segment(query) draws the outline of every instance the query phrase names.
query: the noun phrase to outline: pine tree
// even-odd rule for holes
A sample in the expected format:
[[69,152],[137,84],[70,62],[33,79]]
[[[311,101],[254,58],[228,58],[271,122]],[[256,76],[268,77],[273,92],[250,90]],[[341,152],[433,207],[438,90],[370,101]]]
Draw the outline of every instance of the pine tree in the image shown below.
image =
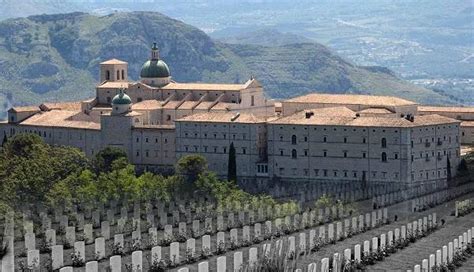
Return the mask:
[[231,181],[235,181],[237,180],[237,176],[236,157],[236,153],[235,148],[232,141],[229,149],[228,166],[228,180]]

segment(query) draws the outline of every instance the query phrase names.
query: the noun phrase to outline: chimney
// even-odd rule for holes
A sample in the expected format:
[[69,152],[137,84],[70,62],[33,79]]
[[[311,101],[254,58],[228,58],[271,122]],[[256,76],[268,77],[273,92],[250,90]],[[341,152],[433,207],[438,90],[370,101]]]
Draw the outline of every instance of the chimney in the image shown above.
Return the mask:
[[231,122],[233,122],[240,117],[240,113],[236,113],[233,117],[232,115]]

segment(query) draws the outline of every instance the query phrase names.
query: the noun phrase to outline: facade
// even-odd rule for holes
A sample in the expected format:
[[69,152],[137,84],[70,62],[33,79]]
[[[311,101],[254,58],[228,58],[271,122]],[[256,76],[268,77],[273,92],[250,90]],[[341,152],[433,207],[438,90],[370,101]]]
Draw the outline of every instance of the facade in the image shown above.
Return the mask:
[[419,109],[420,114],[437,114],[448,117],[457,119],[461,121],[461,144],[474,145],[474,107],[454,107],[432,106],[420,106]]
[[[193,115],[176,121],[177,141],[177,155],[197,153],[202,154],[206,157],[212,169],[222,176],[226,175],[228,156],[225,151],[232,143],[239,147],[244,135],[252,131],[251,144],[252,152],[248,153],[237,148],[237,168],[243,179],[253,178],[258,179],[266,178],[290,181],[317,181],[327,183],[337,183],[382,184],[395,182],[404,186],[413,187],[421,185],[432,190],[446,186],[448,176],[454,176],[460,159],[459,148],[459,121],[438,115],[397,117],[380,110],[369,113],[364,109],[364,113],[354,111],[346,107],[339,106],[331,108],[325,107],[301,111],[291,114],[257,119],[245,114],[240,122],[238,117],[232,120],[232,115],[227,116],[211,114]],[[260,147],[265,151],[257,152]],[[202,134],[203,127],[206,134]],[[353,98],[347,95],[346,99]]]
[[91,156],[107,146],[119,147],[127,152],[130,161],[140,169],[159,172],[169,172],[180,157],[190,154],[201,154],[207,158],[210,169],[222,177],[227,177],[230,144],[235,147],[238,179],[244,182],[263,182],[271,180],[335,183],[380,184],[396,183],[406,187],[423,186],[432,190],[445,186],[449,176],[454,176],[460,159],[460,135],[465,123],[445,114],[423,110],[414,102],[394,97],[361,95],[311,94],[277,102],[266,98],[261,84],[253,78],[242,84],[179,83],[173,80],[168,66],[160,57],[155,43],[149,60],[144,63],[137,82],[128,81],[128,63],[115,59],[100,63],[100,78],[95,97],[81,102],[45,103],[37,107],[16,107],[8,110],[8,120],[0,124],[0,132],[7,138],[23,132],[37,133],[49,144],[74,146]]

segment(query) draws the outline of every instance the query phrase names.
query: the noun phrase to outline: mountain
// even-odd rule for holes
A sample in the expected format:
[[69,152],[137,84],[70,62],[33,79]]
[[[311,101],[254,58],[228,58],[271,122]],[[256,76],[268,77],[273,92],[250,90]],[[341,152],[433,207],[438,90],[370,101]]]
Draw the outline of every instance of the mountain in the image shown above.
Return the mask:
[[231,44],[250,44],[266,46],[279,46],[291,44],[306,43],[312,43],[312,40],[302,36],[287,32],[283,33],[275,29],[271,28],[264,28],[253,31],[241,33],[238,35],[234,35],[228,36],[229,31],[217,31],[212,33],[212,37],[220,41]]
[[3,107],[2,112],[11,105],[37,104],[43,101],[75,100],[93,96],[98,77],[98,64],[102,61],[111,58],[118,58],[129,62],[129,77],[136,80],[142,64],[149,56],[149,46],[154,40],[158,43],[160,54],[169,66],[174,79],[183,82],[197,81],[210,82],[243,82],[253,75],[262,82],[268,95],[278,98],[289,97],[311,91],[386,94],[397,95],[423,102],[437,103],[452,102],[450,98],[399,79],[387,70],[357,66],[341,58],[322,45],[315,43],[287,44],[280,46],[272,46],[228,44],[213,40],[206,34],[196,28],[158,13],[145,12],[116,13],[105,16],[98,16],[76,12],[77,13],[31,16],[26,18],[8,19],[0,22],[0,103]]

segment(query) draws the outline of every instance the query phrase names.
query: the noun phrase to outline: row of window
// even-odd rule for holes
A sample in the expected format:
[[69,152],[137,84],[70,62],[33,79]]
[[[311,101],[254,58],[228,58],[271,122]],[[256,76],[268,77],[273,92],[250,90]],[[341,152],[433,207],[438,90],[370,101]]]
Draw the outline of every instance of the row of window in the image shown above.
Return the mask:
[[[317,177],[334,178],[340,178],[363,179],[367,178],[367,171],[334,170],[326,169],[313,169],[313,176]],[[371,178],[381,178],[385,179],[388,178],[399,179],[399,173],[395,172],[390,175],[386,172],[371,171]],[[289,174],[293,176],[298,176],[300,169],[296,168],[291,168]],[[284,177],[287,173],[285,167],[279,167],[279,175]],[[302,175],[307,177],[310,176],[310,169],[304,168],[306,169],[302,169]]]
[[[125,73],[124,69],[120,70],[117,70],[116,73],[116,80],[125,80]],[[105,79],[107,80],[111,80],[111,72],[110,70],[106,70],[106,72]]]
[[[211,133],[211,137],[209,138],[218,139],[227,139],[227,133]],[[247,134],[245,133],[240,133],[238,134],[231,134],[231,137],[233,140],[238,139],[246,140],[247,138]],[[199,138],[199,134],[198,133],[190,134],[188,132],[185,132],[184,135],[185,138],[190,138],[190,135],[193,135],[195,139],[196,138]],[[208,138],[208,133],[203,133],[203,138]]]
[[[296,149],[292,149],[291,152],[291,156],[293,159],[297,159],[298,157],[298,153]],[[381,158],[382,162],[387,162],[387,154],[386,152],[382,152],[381,154]],[[309,150],[305,149],[303,155],[303,157],[305,157],[309,156]],[[342,156],[342,157],[346,158],[350,156],[348,156],[348,151],[343,151]],[[323,150],[323,154],[322,152],[323,157],[327,157],[328,156],[328,152],[327,150]],[[396,160],[400,159],[399,158],[398,153],[394,153],[393,159]],[[280,149],[280,156],[285,156],[284,151],[283,149]],[[367,157],[366,152],[362,152],[362,158],[366,158]]]
[[[149,142],[149,137],[145,137],[144,140],[145,143],[149,143],[150,141]],[[155,143],[158,143],[159,142],[159,138],[157,137],[155,137],[154,140]],[[140,137],[136,137],[136,143],[139,143],[140,141]],[[165,144],[168,143],[168,139],[166,138],[164,138],[163,141]]]
[[[17,132],[20,133],[31,133],[36,134],[41,137],[46,138],[53,138],[51,130],[50,132],[28,129],[24,129],[19,131]],[[70,133],[65,133],[69,136],[69,140],[73,140],[74,136],[77,136],[78,141],[79,140],[83,140],[83,133],[76,133],[68,132]],[[58,131],[56,135],[56,136],[58,139],[62,139],[63,137],[63,133],[62,131]],[[10,128],[10,135],[15,135],[17,131],[16,130],[15,128]]]
[[[145,150],[144,152],[144,156],[148,158],[148,157],[152,157],[149,155],[152,154],[155,156],[153,157],[159,157],[160,152],[158,151],[160,150],[155,150],[152,152],[148,151],[150,150]],[[168,158],[168,151],[166,150],[163,151],[163,156],[164,158]],[[135,151],[136,157],[140,157],[140,150]]]
[[[222,147],[220,150],[222,150],[222,152],[219,151],[219,148],[216,146],[210,148],[207,146],[203,146],[203,151],[201,152],[208,153],[222,153],[226,154],[227,152],[227,147]],[[188,146],[187,145],[183,147],[185,152],[189,152],[192,150],[192,152],[199,152],[199,147],[194,145],[192,149]],[[243,147],[241,148],[236,148],[236,154],[247,154],[247,148]]]

